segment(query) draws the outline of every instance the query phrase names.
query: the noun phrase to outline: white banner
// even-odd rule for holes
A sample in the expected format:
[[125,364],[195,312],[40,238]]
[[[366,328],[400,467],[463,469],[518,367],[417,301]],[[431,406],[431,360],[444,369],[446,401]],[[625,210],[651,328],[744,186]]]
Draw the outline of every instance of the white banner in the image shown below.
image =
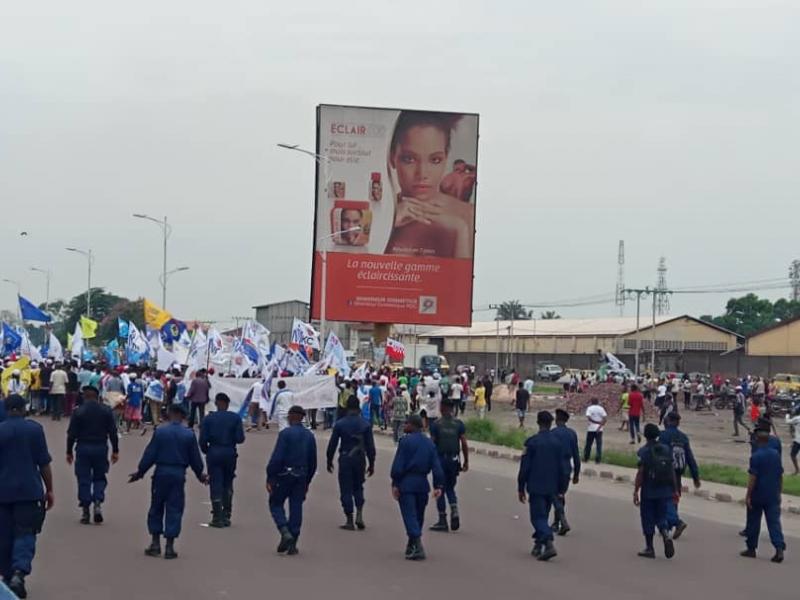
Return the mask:
[[[286,381],[286,388],[294,393],[294,403],[306,409],[315,409],[328,408],[337,406],[338,392],[334,376],[315,376],[293,377],[273,380],[271,386],[273,395],[277,390],[277,382],[281,380]],[[213,403],[214,394],[222,392],[226,393],[231,399],[229,410],[235,412],[239,412],[247,394],[254,383],[261,380],[250,378],[222,378],[213,376],[208,379],[211,384],[211,391],[210,395]]]

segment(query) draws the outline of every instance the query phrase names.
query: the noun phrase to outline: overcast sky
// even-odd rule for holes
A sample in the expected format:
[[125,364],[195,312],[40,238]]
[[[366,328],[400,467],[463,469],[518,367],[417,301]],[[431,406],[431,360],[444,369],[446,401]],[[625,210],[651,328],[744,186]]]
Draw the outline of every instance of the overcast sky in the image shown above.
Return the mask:
[[[70,297],[86,289],[86,261],[63,247],[92,248],[96,256],[94,284],[124,296],[160,299],[161,237],[156,225],[131,218],[133,211],[168,217],[174,225],[168,264],[192,268],[171,278],[168,306],[179,318],[223,320],[252,313],[251,305],[309,296],[314,165],[309,157],[275,148],[279,141],[314,148],[316,104],[333,103],[477,112],[481,115],[477,220],[475,307],[512,298],[534,302],[614,293],[618,239],[627,242],[626,284],[636,287],[655,284],[658,256],[667,256],[669,285],[687,286],[782,277],[800,253],[797,241],[800,119],[800,3],[793,1],[622,0],[555,2],[424,1],[180,2],[3,2],[0,20],[0,277],[21,281],[24,296],[44,301],[44,277],[28,270],[30,266],[53,269],[52,297]],[[727,295],[673,297],[673,313],[720,313]],[[617,315],[612,305],[558,309],[565,316]],[[14,286],[0,283],[0,308],[16,309]]]

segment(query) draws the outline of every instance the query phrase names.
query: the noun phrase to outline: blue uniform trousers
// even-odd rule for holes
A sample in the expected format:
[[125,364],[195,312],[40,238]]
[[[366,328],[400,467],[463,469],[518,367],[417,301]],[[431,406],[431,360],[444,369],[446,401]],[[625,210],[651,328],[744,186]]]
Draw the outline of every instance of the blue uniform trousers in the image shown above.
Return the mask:
[[[666,516],[667,526],[670,529],[677,527],[682,521],[679,515],[678,508],[678,503],[673,499],[668,503]],[[682,489],[682,474],[676,470],[676,477],[678,486],[678,490],[683,490]],[[682,493],[679,491],[679,496]]]
[[768,505],[754,503],[753,508],[747,510],[746,532],[747,534],[746,543],[748,549],[756,549],[758,545],[758,541],[761,529],[761,518],[763,513],[766,520],[767,527],[772,545],[777,549],[785,550],[785,544],[780,519],[780,504],[776,503],[769,504]]
[[14,571],[19,571],[26,575],[30,574],[35,553],[36,534],[40,533],[44,517],[43,502],[33,501],[24,502],[0,504],[0,574],[8,581]]
[[210,497],[212,501],[222,501],[232,495],[237,462],[237,456],[234,448],[217,448],[211,447],[207,455],[207,465],[209,480]]
[[657,529],[664,532],[668,529],[667,520],[667,513],[669,505],[673,504],[673,499],[670,497],[666,498],[642,498],[640,502],[640,513],[643,535],[652,537]]
[[553,503],[553,507],[556,518],[559,518],[564,513],[566,504],[565,497],[568,490],[571,479],[568,477],[562,480],[559,486],[559,494],[553,497],[552,501]]
[[[271,482],[272,492],[269,496],[269,507],[271,515],[278,529],[288,527],[289,531],[296,540],[299,536],[302,524],[302,510],[306,495],[307,486],[305,477],[297,477],[290,474],[286,474],[278,477]],[[289,516],[287,521],[285,509],[285,503],[288,498],[289,504]]]
[[548,495],[531,495],[529,499],[530,520],[534,530],[533,536],[537,543],[542,543],[553,540],[553,533],[549,523],[549,515],[553,502],[553,497]]
[[420,538],[422,535],[422,529],[424,521],[424,515],[428,500],[428,492],[419,492],[417,493],[401,493],[399,500],[400,509],[404,525],[409,538]]
[[104,502],[107,483],[107,474],[109,469],[108,452],[108,447],[106,443],[81,443],[77,444],[74,469],[78,484],[78,497],[80,506],[87,507],[94,502]]
[[185,473],[182,468],[179,472],[161,471],[157,470],[152,479],[151,492],[151,503],[147,519],[148,530],[151,535],[162,534],[167,538],[177,538],[180,534],[185,502]]
[[339,460],[338,481],[340,489],[340,499],[344,513],[348,515],[353,514],[354,508],[361,508],[364,504],[364,481],[366,465],[364,456],[356,458],[344,456],[340,456]]
[[452,506],[457,504],[457,498],[455,488],[460,468],[457,456],[456,458],[439,455],[439,459],[444,473],[444,487],[443,492],[436,501],[438,513],[445,513],[447,502]]

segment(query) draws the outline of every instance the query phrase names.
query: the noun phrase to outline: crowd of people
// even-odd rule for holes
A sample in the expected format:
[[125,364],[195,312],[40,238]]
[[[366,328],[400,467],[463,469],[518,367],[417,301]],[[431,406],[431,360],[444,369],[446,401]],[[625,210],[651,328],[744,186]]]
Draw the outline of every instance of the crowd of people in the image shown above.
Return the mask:
[[[277,424],[278,436],[265,471],[269,510],[279,534],[278,552],[296,555],[302,526],[302,509],[317,470],[316,417],[297,404],[282,377],[272,393],[270,377],[247,395],[242,411],[230,412],[230,398],[224,393],[214,393],[214,374],[200,368],[189,381],[179,369],[164,372],[137,366],[120,367],[47,361],[32,367],[27,386],[17,372],[11,374],[0,420],[0,575],[19,597],[26,597],[25,580],[31,571],[36,537],[41,530],[45,512],[55,504],[49,449],[42,426],[32,417],[71,418],[66,434],[67,460],[75,469],[81,524],[103,523],[107,469],[119,459],[119,436],[152,426],[153,434],[129,482],[138,481],[155,468],[147,526],[152,541],[145,551],[149,557],[178,558],[174,542],[180,535],[184,504],[185,471],[190,467],[200,482],[210,485],[211,527],[225,528],[231,525],[238,445],[245,443],[245,422],[250,430]],[[324,454],[328,472],[337,472],[345,531],[364,530],[365,479],[374,474],[377,456],[373,430],[391,430],[397,447],[390,471],[391,485],[407,534],[406,559],[417,561],[426,557],[422,542],[425,509],[432,490],[439,517],[430,529],[440,533],[462,528],[456,488],[459,476],[470,468],[465,424],[458,418],[470,400],[480,417],[490,408],[494,381],[491,372],[480,378],[468,367],[453,374],[395,370],[386,367],[374,370],[362,368],[348,378],[337,376],[337,407],[324,411],[321,423],[332,431]],[[655,558],[654,535],[662,537],[665,557],[675,556],[675,543],[688,527],[678,514],[682,478],[687,468],[696,487],[700,487],[700,474],[687,436],[681,429],[674,382],[649,400],[636,382],[627,385],[621,400],[632,443],[646,441],[639,449],[633,501],[639,508],[645,546],[638,556]],[[586,409],[587,434],[582,457],[576,432],[567,425],[571,415],[564,409],[536,413],[537,432],[526,440],[517,478],[518,499],[529,505],[534,542],[531,553],[542,562],[557,556],[553,538],[571,531],[566,512],[568,486],[580,481],[581,461],[589,461],[593,445],[598,463],[602,453],[602,433],[609,416],[595,398]],[[741,555],[755,557],[763,514],[775,549],[774,562],[782,562],[785,547],[780,526],[781,450],[766,409],[755,417],[747,501],[746,548]],[[531,378],[517,381],[513,401],[522,427],[534,386]],[[642,425],[646,405],[659,412],[659,422]],[[757,390],[748,401],[759,407]],[[205,413],[212,396],[216,410]]]

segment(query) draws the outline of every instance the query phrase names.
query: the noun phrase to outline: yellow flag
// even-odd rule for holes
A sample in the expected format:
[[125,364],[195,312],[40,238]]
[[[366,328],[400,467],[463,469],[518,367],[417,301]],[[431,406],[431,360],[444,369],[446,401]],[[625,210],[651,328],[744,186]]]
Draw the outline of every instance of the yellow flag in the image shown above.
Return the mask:
[[160,330],[163,325],[172,318],[171,314],[154,303],[144,298],[144,315],[145,323],[155,329]]
[[3,393],[7,395],[8,389],[8,383],[11,378],[14,371],[18,369],[21,373],[20,379],[28,385],[30,385],[30,359],[28,356],[24,356],[19,359],[5,368],[2,374],[2,379],[0,382]]
[[81,316],[80,321],[81,334],[84,339],[90,339],[96,336],[96,331],[99,324],[95,321],[87,317]]

